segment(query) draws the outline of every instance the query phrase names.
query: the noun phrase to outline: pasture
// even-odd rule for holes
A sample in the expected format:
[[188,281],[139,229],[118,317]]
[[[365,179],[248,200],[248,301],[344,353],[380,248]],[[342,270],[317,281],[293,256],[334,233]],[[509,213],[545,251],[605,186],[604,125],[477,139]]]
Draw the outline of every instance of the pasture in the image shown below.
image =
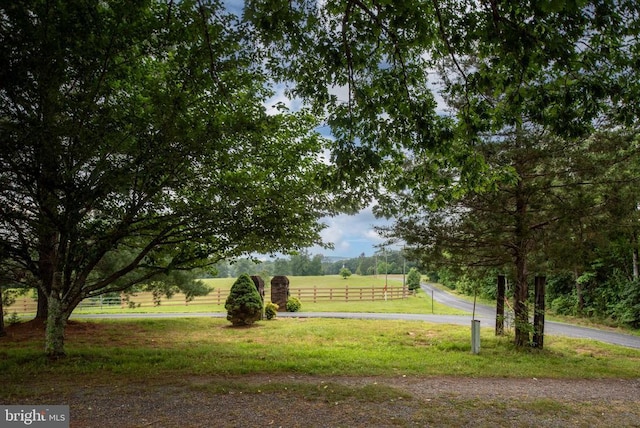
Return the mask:
[[[402,299],[402,276],[390,276],[386,281],[384,275],[374,276],[363,276],[353,275],[347,279],[334,275],[320,276],[290,277],[290,294],[299,297],[302,303],[301,312],[352,312],[438,314],[462,314],[464,313],[432,301],[431,297],[420,291],[416,295],[406,294]],[[179,312],[189,313],[212,312],[225,313],[224,303],[235,278],[212,278],[202,280],[211,290],[207,296],[198,296],[187,302],[183,294],[177,293],[170,298],[162,297],[157,305],[151,292],[135,292],[125,300],[120,297],[99,298],[83,301],[73,314],[146,313]],[[15,312],[25,318],[35,313],[36,304],[31,296],[19,297],[12,306],[5,308],[8,314]],[[270,278],[265,278],[265,300],[270,301]],[[396,289],[395,293],[389,292],[385,301],[383,290],[386,283],[389,289]],[[322,298],[314,299],[314,288]],[[330,291],[334,298],[329,299]]]

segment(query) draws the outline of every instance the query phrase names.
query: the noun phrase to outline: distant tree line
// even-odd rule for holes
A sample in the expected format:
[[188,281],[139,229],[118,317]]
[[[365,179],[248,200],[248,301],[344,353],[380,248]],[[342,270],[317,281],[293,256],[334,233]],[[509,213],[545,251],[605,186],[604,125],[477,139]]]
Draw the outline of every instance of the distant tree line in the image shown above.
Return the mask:
[[416,266],[416,263],[405,259],[401,251],[386,251],[386,257],[383,251],[368,257],[363,253],[357,257],[335,261],[327,258],[321,254],[312,255],[307,251],[303,251],[298,254],[287,257],[280,257],[273,260],[253,260],[248,258],[230,261],[226,260],[215,265],[215,276],[220,278],[237,277],[244,273],[266,277],[277,275],[308,276],[338,275],[343,267],[348,269],[352,273],[358,275],[395,274],[408,273],[411,268]]

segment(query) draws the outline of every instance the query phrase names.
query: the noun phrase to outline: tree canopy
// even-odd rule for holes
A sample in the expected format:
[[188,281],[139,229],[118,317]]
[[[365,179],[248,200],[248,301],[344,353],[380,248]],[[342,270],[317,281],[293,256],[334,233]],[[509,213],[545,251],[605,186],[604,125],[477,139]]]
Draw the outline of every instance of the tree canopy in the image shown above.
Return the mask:
[[[494,1],[438,0],[401,3],[375,0],[247,0],[241,17],[229,12],[221,0],[139,0],[123,3],[94,0],[2,2],[0,6],[0,249],[5,283],[36,285],[49,310],[47,350],[51,356],[63,355],[62,334],[66,318],[82,299],[161,277],[177,270],[199,268],[225,258],[305,248],[319,242],[320,218],[338,209],[353,210],[375,199],[382,215],[409,215],[448,205],[471,193],[497,190],[499,184],[523,180],[514,165],[494,163],[485,148],[520,140],[511,137],[545,131],[545,141],[577,143],[604,126],[635,134],[638,122],[640,5],[634,0],[532,1]],[[301,98],[310,109],[290,113],[281,104],[272,114],[264,107],[275,83],[287,84],[289,96]],[[317,136],[318,116],[325,120],[335,138],[328,141]],[[322,159],[328,152],[331,166]]]
[[63,338],[64,323],[81,299],[115,291],[180,270],[204,267],[224,258],[259,252],[283,252],[320,243],[321,217],[333,211],[325,183],[330,168],[320,159],[326,143],[315,131],[317,120],[306,111],[290,112],[280,105],[274,113],[268,113],[265,104],[272,94],[259,50],[242,23],[217,1],[143,1],[127,2],[34,0],[26,2],[2,1],[0,8],[0,238],[3,283],[35,285],[48,303],[47,352],[54,357],[64,355]]
[[[533,182],[526,177],[548,167],[549,152],[559,161],[563,146],[575,147],[596,131],[623,128],[632,135],[637,133],[638,62],[640,27],[640,6],[637,1],[589,0],[576,2],[548,1],[491,1],[441,0],[398,3],[385,1],[331,0],[319,3],[306,1],[250,0],[246,15],[261,31],[262,41],[279,60],[279,77],[294,82],[292,92],[326,113],[336,139],[334,158],[363,194],[376,196],[379,214],[390,216],[422,216],[431,209],[449,209],[433,216],[442,222],[439,236],[462,249],[471,229],[487,250],[481,255],[503,258],[511,252],[512,260],[523,275],[538,228],[535,216],[548,225],[547,204],[533,205],[530,195],[541,193],[534,187],[554,185],[552,176]],[[489,226],[489,212],[478,222],[467,213],[480,205],[485,193],[496,197],[502,184],[512,184],[514,205],[504,205],[512,221],[506,228],[515,242],[502,239],[503,233]],[[527,343],[526,278],[522,275],[516,282],[516,345]],[[518,153],[544,154],[543,158],[518,161]],[[508,153],[506,162],[495,162],[502,152]],[[432,237],[420,237],[427,243]]]
[[[348,182],[368,197],[376,193],[382,211],[389,215],[418,206],[442,204],[469,189],[485,188],[506,172],[490,168],[473,146],[481,139],[528,124],[547,128],[560,136],[573,137],[589,134],[597,121],[606,120],[629,124],[637,124],[637,61],[640,6],[634,1],[595,0],[575,2],[547,1],[507,1],[471,2],[464,0],[444,0],[397,3],[385,1],[331,0],[324,2],[269,0],[248,0],[244,16],[258,28],[263,45],[270,50],[278,77],[291,83],[291,94],[303,98],[325,113],[335,138],[334,159]],[[396,196],[405,194],[421,203],[398,205]]]

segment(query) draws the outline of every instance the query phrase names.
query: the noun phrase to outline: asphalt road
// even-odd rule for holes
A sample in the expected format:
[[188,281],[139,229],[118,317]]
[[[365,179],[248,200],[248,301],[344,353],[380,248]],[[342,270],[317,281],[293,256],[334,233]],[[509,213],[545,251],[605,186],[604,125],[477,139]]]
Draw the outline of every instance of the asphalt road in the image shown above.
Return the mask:
[[[599,341],[633,348],[640,349],[640,336],[620,333],[611,331],[585,327],[545,320],[545,334],[570,337],[591,339]],[[429,295],[433,295],[433,299],[448,306],[473,313],[473,303],[460,299],[453,295],[427,284],[423,284],[422,289]],[[495,307],[480,304],[476,304],[475,310],[476,318],[481,320],[481,325],[495,327],[495,319],[496,311]],[[470,323],[471,318],[467,318],[467,323]]]
[[[468,312],[468,315],[401,314],[389,313],[356,313],[334,312],[298,312],[292,313],[282,312],[278,313],[278,317],[287,318],[326,318],[349,319],[399,320],[420,321],[461,325],[471,325],[472,315],[474,308],[473,303],[460,299],[453,295],[426,284],[422,284],[422,289],[436,301],[445,305]],[[607,343],[633,348],[640,349],[640,336],[632,335],[556,322],[545,321],[545,335],[552,335],[591,339]],[[167,318],[190,317],[226,317],[226,313],[214,312],[199,312],[195,313],[150,313],[120,314],[84,314],[72,315],[72,319],[121,318]],[[495,307],[480,304],[475,305],[475,319],[480,320],[482,328],[495,328]],[[505,326],[508,327],[508,319]]]

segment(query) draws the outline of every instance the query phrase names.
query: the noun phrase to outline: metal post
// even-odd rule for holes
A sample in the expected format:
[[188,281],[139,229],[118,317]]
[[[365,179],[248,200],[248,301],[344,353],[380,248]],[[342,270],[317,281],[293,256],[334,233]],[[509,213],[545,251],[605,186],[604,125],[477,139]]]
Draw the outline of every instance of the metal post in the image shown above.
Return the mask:
[[472,316],[471,335],[471,349],[473,354],[478,354],[480,351],[480,321],[475,319],[476,300],[477,296],[477,289],[474,293],[473,312]]
[[480,320],[473,319],[471,326],[471,352],[474,354],[479,354],[480,350]]

